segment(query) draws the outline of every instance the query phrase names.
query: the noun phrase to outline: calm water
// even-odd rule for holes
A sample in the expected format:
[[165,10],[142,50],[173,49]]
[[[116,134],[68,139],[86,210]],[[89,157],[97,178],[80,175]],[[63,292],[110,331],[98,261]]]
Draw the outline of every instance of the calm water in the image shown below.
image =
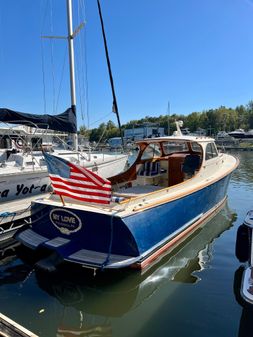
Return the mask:
[[242,223],[247,211],[253,207],[253,152],[237,153],[241,161],[239,168],[233,175],[228,192],[228,202],[226,207],[178,249],[173,256],[167,256],[143,274],[137,273],[120,274],[95,278],[87,273],[67,270],[49,276],[33,270],[30,264],[23,258],[14,255],[6,256],[0,260],[0,311],[27,328],[42,337],[67,336],[101,336],[126,337],[130,336],[147,337],[167,336],[180,337],[213,337],[252,336],[253,322],[252,317],[253,309],[244,307],[238,295],[240,271],[240,264],[234,255],[237,227]]

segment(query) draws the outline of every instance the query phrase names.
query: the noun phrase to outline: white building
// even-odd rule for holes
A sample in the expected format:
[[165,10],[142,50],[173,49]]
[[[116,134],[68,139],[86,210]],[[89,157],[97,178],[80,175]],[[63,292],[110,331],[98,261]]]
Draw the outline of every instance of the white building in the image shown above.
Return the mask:
[[164,136],[164,128],[148,124],[150,125],[145,125],[138,127],[134,127],[130,129],[125,129],[124,132],[124,138],[128,140],[137,140],[147,138],[156,137],[160,137]]

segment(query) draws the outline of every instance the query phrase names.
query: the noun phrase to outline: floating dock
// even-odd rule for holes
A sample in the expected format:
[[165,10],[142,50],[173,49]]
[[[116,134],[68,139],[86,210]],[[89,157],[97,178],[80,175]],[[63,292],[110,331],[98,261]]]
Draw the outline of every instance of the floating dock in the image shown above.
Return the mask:
[[246,138],[242,139],[235,139],[231,140],[225,139],[216,139],[216,144],[218,148],[218,149],[230,151],[253,151],[253,138],[249,139]]
[[4,315],[0,313],[0,337],[40,337],[20,325]]

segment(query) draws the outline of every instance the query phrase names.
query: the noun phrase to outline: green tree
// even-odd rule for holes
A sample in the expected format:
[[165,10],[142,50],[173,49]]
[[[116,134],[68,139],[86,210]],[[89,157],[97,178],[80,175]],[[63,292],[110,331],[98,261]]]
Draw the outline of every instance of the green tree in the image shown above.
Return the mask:
[[[173,114],[169,116],[170,135],[176,130],[175,121],[180,120],[184,121],[184,127],[189,128],[192,133],[199,128],[207,129],[208,135],[213,135],[222,130],[227,131],[231,131],[238,128],[253,129],[253,100],[245,105],[247,106],[241,105],[234,109],[221,106],[218,108],[200,112],[193,112],[188,115],[183,115]],[[108,121],[107,124],[103,123],[98,126],[100,127],[90,130],[90,141],[97,141],[100,139],[104,140],[110,138],[115,137],[120,135],[119,130],[113,121]],[[135,128],[147,123],[153,123],[165,129],[165,133],[168,133],[168,115],[162,115],[158,116],[146,116],[138,120],[132,120],[121,126],[124,129]],[[85,134],[86,130],[84,126],[80,131]]]
[[248,116],[247,115],[248,119],[247,117],[248,121],[248,129],[253,129],[253,102],[252,100],[247,104],[246,108]]
[[89,138],[90,136],[91,130],[88,130],[85,125],[81,125],[79,131],[80,135],[84,136],[85,138]]

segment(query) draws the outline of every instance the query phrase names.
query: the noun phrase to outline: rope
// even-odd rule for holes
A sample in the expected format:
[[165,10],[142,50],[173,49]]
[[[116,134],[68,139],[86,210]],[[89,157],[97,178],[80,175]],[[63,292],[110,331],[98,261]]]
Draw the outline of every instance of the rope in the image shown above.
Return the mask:
[[31,205],[28,206],[28,207],[22,210],[14,212],[8,212],[8,211],[0,213],[0,217],[4,217],[20,215],[28,211],[31,207]]
[[[4,212],[0,213],[0,223],[5,219],[8,217],[12,217],[10,221],[15,221],[15,217],[19,215],[21,215],[26,212],[31,208],[31,205],[30,205],[25,209],[20,211],[14,212]],[[11,225],[10,229],[12,227]]]
[[112,213],[110,221],[110,240],[109,244],[107,257],[103,263],[101,267],[101,271],[103,271],[104,268],[108,263],[110,259],[112,249],[113,235],[113,221],[114,217],[117,213],[118,211],[114,212],[116,213]]
[[9,212],[8,211],[0,213],[0,217],[4,217],[3,218],[5,217],[14,216],[17,214],[14,212]]

